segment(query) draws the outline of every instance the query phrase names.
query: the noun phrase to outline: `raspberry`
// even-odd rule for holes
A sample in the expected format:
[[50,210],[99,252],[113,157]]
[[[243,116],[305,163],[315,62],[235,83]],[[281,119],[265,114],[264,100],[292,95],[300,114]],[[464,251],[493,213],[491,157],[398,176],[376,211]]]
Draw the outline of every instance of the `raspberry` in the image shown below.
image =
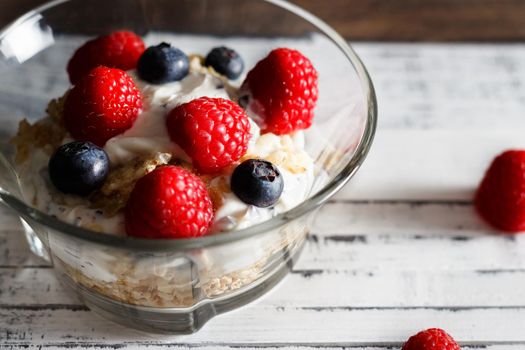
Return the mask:
[[403,346],[402,350],[460,350],[460,347],[451,336],[441,329],[436,328],[432,328],[420,332],[413,336],[409,338],[407,342]]
[[187,170],[176,166],[162,166],[143,177],[137,182],[132,192],[125,209],[125,223],[126,231],[129,236],[152,239],[167,239],[200,237],[207,233],[214,217],[211,199],[205,185],[201,179]]
[[76,51],[68,63],[67,69],[71,83],[75,84],[86,74],[92,69],[100,65],[125,70],[135,69],[139,58],[145,50],[145,46],[141,38],[134,33],[129,31],[119,31],[110,34],[102,36],[87,42]]
[[123,70],[104,67],[97,67],[84,76],[68,94],[64,106],[64,125],[73,138],[83,141],[90,141],[99,146],[104,146],[106,141],[130,128],[139,114],[142,104],[141,95],[132,79]]
[[271,132],[280,135],[307,128],[311,126],[315,107],[318,96],[318,77],[317,72],[310,61],[298,51],[285,48],[280,48],[273,51],[250,71],[241,89],[242,93],[250,95],[249,107],[264,120],[263,132]]
[[475,198],[475,204],[478,214],[496,228],[508,232],[514,232],[525,231],[525,150],[510,150],[501,154],[495,158],[486,173],[477,191]]
[[246,153],[250,135],[250,126],[248,118],[243,109],[235,103],[227,99],[202,97],[185,104],[179,105],[170,112],[167,119],[167,127],[171,140],[179,145],[192,159],[194,165],[201,173],[214,173],[236,162]]

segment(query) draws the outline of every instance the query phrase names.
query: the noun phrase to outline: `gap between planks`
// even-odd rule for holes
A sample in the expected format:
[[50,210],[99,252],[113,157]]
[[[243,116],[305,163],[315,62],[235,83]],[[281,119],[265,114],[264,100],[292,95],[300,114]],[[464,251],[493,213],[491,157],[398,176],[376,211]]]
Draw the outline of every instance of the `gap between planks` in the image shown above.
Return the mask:
[[[77,350],[86,349],[115,350],[120,349],[135,350],[144,349],[151,350],[171,348],[218,350],[234,349],[241,350],[272,349],[308,350],[327,349],[341,350],[345,349],[366,350],[399,350],[402,346],[404,342],[390,343],[380,343],[376,342],[362,343],[317,344],[313,343],[223,343],[204,342],[200,344],[177,342],[168,342],[163,344],[147,342],[119,343],[72,343],[65,344],[53,343],[40,345],[26,344],[8,345],[4,350],[19,349],[60,349]],[[523,349],[524,342],[500,342],[488,343],[464,342],[459,344],[463,350],[471,349],[500,350],[506,350]]]
[[[423,310],[451,312],[472,311],[499,310],[525,310],[525,305],[515,305],[493,306],[487,306],[272,306],[273,309],[278,312],[303,311],[324,312],[347,311],[347,312],[356,311],[402,311]],[[82,304],[50,304],[16,305],[0,304],[0,310],[13,311],[13,310],[24,311],[56,311],[91,312],[89,308]]]

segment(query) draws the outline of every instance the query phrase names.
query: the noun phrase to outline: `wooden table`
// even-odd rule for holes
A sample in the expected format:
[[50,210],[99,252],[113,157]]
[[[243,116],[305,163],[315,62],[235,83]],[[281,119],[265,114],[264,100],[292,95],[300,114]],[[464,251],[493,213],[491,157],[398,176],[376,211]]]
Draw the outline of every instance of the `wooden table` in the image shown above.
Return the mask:
[[470,199],[484,170],[494,155],[509,147],[525,147],[525,45],[423,44],[391,44],[361,43],[354,46],[369,68],[377,89],[380,109],[380,125],[372,152],[354,181],[320,211],[308,244],[295,269],[278,287],[255,303],[212,320],[198,334],[187,336],[162,336],[145,334],[111,323],[91,312],[57,282],[50,267],[32,257],[27,249],[15,214],[3,207],[0,213],[0,349],[157,349],[172,348],[227,349],[317,349],[321,348],[396,349],[411,334],[431,326],[446,328],[466,349],[515,350],[525,348],[525,236],[504,236],[490,229],[475,214]]
[[[366,0],[287,0],[310,11],[326,21],[345,37],[355,40],[368,40],[453,41],[522,41],[525,37],[525,27],[523,19],[525,15],[525,2],[521,0],[403,0],[389,1]],[[50,0],[2,0],[0,4],[0,24],[4,25],[26,11]],[[98,3],[101,12],[114,8],[116,0]],[[284,26],[289,29],[290,24],[276,21],[272,27]],[[137,0],[146,4],[149,0]]]

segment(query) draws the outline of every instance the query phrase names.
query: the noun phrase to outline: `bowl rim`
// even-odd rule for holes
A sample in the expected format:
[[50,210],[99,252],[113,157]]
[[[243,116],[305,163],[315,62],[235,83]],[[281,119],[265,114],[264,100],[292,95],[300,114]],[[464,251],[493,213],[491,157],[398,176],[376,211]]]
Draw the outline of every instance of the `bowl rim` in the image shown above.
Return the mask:
[[[332,28],[326,23],[311,13],[298,6],[283,0],[259,0],[276,6],[290,12],[308,22],[318,29],[332,41],[342,52],[353,66],[359,78],[362,89],[367,101],[367,118],[362,137],[352,157],[344,167],[333,179],[314,195],[297,206],[268,220],[244,229],[196,238],[182,239],[170,239],[152,240],[106,234],[79,227],[59,220],[27,205],[21,200],[4,189],[0,188],[0,200],[12,208],[21,216],[26,219],[33,220],[63,235],[91,242],[123,249],[146,251],[174,251],[207,247],[224,244],[256,236],[278,228],[311,212],[325,203],[349,181],[361,166],[371,147],[377,127],[377,102],[374,87],[368,72],[361,60],[348,43]],[[0,40],[20,24],[46,10],[74,0],[53,0],[25,13],[0,31]]]

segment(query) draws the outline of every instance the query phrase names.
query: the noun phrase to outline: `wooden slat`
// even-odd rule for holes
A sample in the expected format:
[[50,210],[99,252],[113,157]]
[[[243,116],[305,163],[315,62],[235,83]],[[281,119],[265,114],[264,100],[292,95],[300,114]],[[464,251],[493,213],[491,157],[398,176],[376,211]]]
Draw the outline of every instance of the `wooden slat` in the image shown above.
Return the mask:
[[506,239],[510,237],[499,236],[493,231],[476,215],[472,205],[467,202],[419,201],[402,202],[396,201],[359,201],[335,199],[322,208],[314,222],[313,233],[320,236],[346,235],[350,236],[361,235],[371,239],[375,239],[387,236],[393,239],[405,239],[409,240],[420,239],[462,240],[475,239]]
[[[525,4],[519,0],[428,0],[424,1],[414,0],[386,1],[374,0],[291,0],[324,19],[344,36],[354,40],[411,40],[426,41],[430,40],[453,41],[478,41],[523,40],[525,33],[523,18],[525,14]],[[45,2],[45,0],[3,0],[0,15],[0,25],[3,25],[32,7]],[[277,20],[273,26],[286,25]]]
[[23,227],[19,218],[14,211],[1,204],[0,209],[0,269],[5,268],[39,267],[44,267],[49,265],[48,263],[36,257],[31,253],[24,235]]
[[78,344],[103,343],[108,345],[125,343],[139,345],[166,343],[192,344],[245,345],[250,343],[304,345],[347,345],[402,344],[406,336],[428,327],[445,327],[460,342],[477,344],[507,342],[525,344],[525,309],[518,308],[448,310],[444,309],[380,309],[314,309],[289,307],[285,306],[276,308],[268,306],[261,302],[238,311],[225,314],[213,320],[197,334],[177,337],[149,335],[125,328],[105,320],[89,311],[64,309],[48,310],[0,309],[0,334],[5,334],[4,345],[36,345],[73,343]]
[[[377,93],[379,105],[380,128],[398,129],[479,130],[505,130],[511,128],[525,128],[525,119],[522,114],[525,107],[525,90],[519,87],[525,86],[525,47],[521,44],[500,44],[486,45],[464,44],[458,45],[436,44],[395,44],[353,43],[354,47],[365,63],[372,77]],[[383,1],[387,3],[397,3],[397,1]]]
[[[210,349],[215,350],[237,349],[242,350],[272,349],[289,350],[312,350],[317,349],[344,350],[348,349],[353,350],[389,350],[401,348],[402,343],[388,344],[390,343],[372,344],[346,344],[342,345],[318,344],[311,345],[287,343],[280,343],[264,344],[251,342],[246,344],[234,344],[236,345],[214,343],[210,345],[206,344],[189,344],[173,342],[172,343],[158,344],[154,345],[147,343],[132,344],[126,343],[113,344],[101,343],[79,344],[67,344],[59,345],[55,344],[51,345],[10,345],[5,347],[6,350],[26,349],[51,350],[60,350],[64,349],[83,350],[87,349],[92,350],[122,349],[127,350],[139,350],[146,349],[150,350],[171,349],[202,349],[206,350]],[[522,349],[523,345],[519,343],[500,343],[496,344],[486,344],[480,345],[478,344],[464,345],[460,348],[464,350],[473,350],[477,349],[490,350],[509,350]]]
[[525,36],[525,28],[523,24],[523,18],[525,14],[525,3],[519,0],[411,0],[393,1],[371,0],[330,0],[326,1],[308,0],[292,0],[302,6],[326,20],[345,36],[355,40],[388,40],[449,41],[479,41],[522,40]]
[[[272,293],[263,299],[266,306],[282,307],[289,306],[314,309],[333,308],[365,309],[380,308],[431,308],[441,309],[498,308],[525,307],[525,289],[516,287],[516,281],[525,280],[525,269],[510,271],[487,270],[477,271],[448,270],[442,271],[402,271],[380,270],[368,271],[339,269],[334,265],[333,270],[302,270],[298,267],[280,285],[277,293]],[[56,310],[63,308],[82,308],[81,303],[76,296],[59,283],[52,269],[12,269],[0,269],[0,308]]]
[[360,200],[411,200],[471,201],[485,171],[494,157],[507,149],[525,148],[524,129],[518,126],[513,130],[474,131],[462,130],[407,130],[383,129],[378,132],[372,149],[362,168],[351,182],[338,194],[337,198]]

